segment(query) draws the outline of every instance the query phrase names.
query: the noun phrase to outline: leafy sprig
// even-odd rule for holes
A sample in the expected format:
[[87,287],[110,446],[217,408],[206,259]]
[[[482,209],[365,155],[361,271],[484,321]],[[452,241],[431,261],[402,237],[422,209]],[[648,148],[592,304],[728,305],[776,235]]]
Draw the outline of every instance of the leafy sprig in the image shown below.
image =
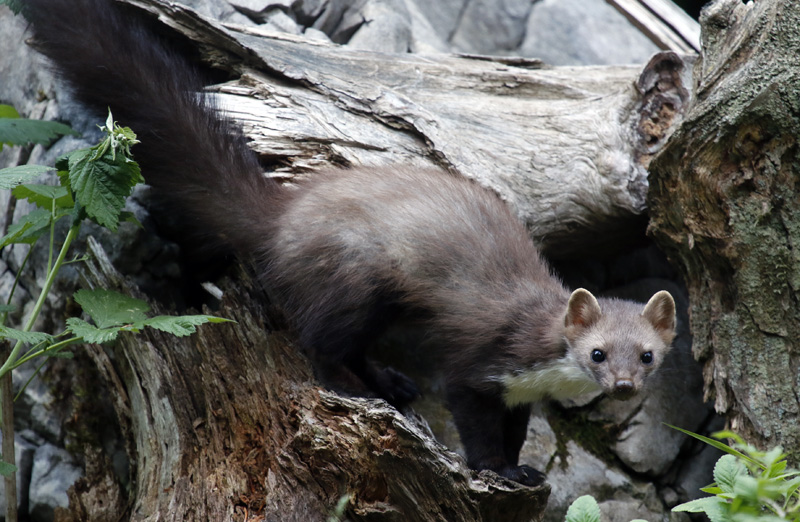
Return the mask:
[[[763,451],[744,441],[738,434],[728,431],[722,431],[714,434],[712,439],[673,426],[673,428],[704,442],[726,453],[717,462],[714,469],[714,484],[700,490],[712,496],[693,500],[675,507],[673,511],[705,513],[712,522],[768,522],[787,521],[800,522],[800,471],[788,467],[786,456],[780,446]],[[732,440],[730,445],[723,443],[721,439]]]
[[[138,333],[148,326],[177,336],[193,334],[198,325],[228,321],[210,315],[164,316],[148,317],[149,306],[143,301],[106,289],[80,290],[74,294],[75,301],[82,307],[86,319],[74,317],[67,320],[65,331],[55,335],[31,331],[60,269],[66,262],[67,253],[84,220],[88,219],[115,232],[121,221],[135,221],[131,214],[123,211],[124,203],[135,185],[144,181],[138,165],[131,156],[131,147],[139,142],[131,129],[117,125],[110,112],[106,124],[100,128],[106,135],[97,145],[68,153],[55,161],[60,186],[31,183],[37,176],[54,169],[40,166],[23,166],[0,170],[0,189],[11,189],[17,199],[29,201],[37,208],[8,227],[6,235],[0,238],[0,249],[13,244],[33,244],[44,236],[49,235],[49,253],[45,283],[23,328],[12,328],[4,325],[12,308],[13,289],[6,304],[0,304],[0,340],[15,341],[10,354],[0,367],[0,379],[22,365],[36,358],[69,357],[73,354],[65,348],[81,342],[100,343],[114,340],[123,332]],[[3,144],[47,143],[57,136],[76,133],[62,124],[21,119],[15,110],[0,104],[0,149]],[[62,219],[70,219],[70,228],[55,258],[55,225]],[[4,456],[6,462],[0,461],[0,475],[10,476],[17,468]],[[13,426],[3,426],[4,435],[13,437]],[[4,397],[3,404],[10,404],[10,399]],[[9,0],[0,0],[0,4],[10,4]],[[20,272],[28,260],[27,255]]]

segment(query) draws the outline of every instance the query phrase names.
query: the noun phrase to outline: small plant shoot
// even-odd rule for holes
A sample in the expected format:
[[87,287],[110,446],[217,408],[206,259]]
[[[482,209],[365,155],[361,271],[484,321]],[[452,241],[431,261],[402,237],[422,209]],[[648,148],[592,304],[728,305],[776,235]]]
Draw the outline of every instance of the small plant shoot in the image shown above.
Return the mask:
[[[673,426],[673,428],[704,442],[726,453],[717,462],[714,469],[714,483],[701,490],[711,496],[698,499],[676,506],[672,511],[698,513],[705,513],[712,522],[755,522],[800,521],[800,471],[789,468],[781,447],[775,447],[768,451],[762,451],[747,443],[737,434],[729,431],[716,432],[711,439]],[[730,446],[716,439],[728,439],[733,442]]]
[[[132,158],[131,149],[138,141],[131,129],[118,126],[110,113],[102,129],[105,138],[93,147],[77,150],[60,157],[56,162],[60,186],[32,183],[34,179],[53,168],[38,166],[22,166],[0,170],[0,189],[10,189],[17,199],[30,201],[36,209],[8,227],[5,235],[0,240],[0,249],[16,244],[32,245],[44,237],[49,243],[47,277],[32,311],[21,328],[7,326],[8,315],[14,308],[10,305],[13,289],[6,304],[0,305],[0,339],[14,346],[0,368],[0,378],[4,378],[15,369],[35,359],[41,359],[37,374],[49,357],[72,357],[67,347],[80,343],[102,343],[114,340],[123,332],[138,333],[148,326],[177,336],[185,336],[195,332],[197,325],[223,322],[228,320],[206,315],[148,317],[150,309],[146,302],[106,289],[78,290],[73,297],[82,308],[85,317],[67,318],[65,331],[53,335],[31,331],[60,269],[66,262],[71,243],[77,236],[82,223],[87,219],[116,232],[121,221],[135,219],[123,210],[126,200],[135,185],[144,181],[138,165]],[[14,109],[0,104],[0,148],[5,144],[48,143],[58,136],[77,133],[63,124],[21,119]],[[69,220],[70,227],[60,249],[56,249],[55,226],[62,219]],[[0,474],[8,477],[17,469],[5,454],[0,464]],[[13,437],[13,426],[3,426],[4,437]],[[11,404],[11,398],[3,397],[3,405]],[[20,269],[24,270],[27,256]]]

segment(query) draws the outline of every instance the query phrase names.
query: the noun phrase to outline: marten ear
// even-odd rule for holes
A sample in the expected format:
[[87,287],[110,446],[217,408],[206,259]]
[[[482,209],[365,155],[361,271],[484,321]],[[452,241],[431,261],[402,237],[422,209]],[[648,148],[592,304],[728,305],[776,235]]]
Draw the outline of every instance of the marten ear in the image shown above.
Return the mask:
[[569,330],[573,328],[587,328],[595,324],[601,318],[601,309],[597,300],[589,291],[580,287],[571,294],[567,307],[565,318],[565,327]]
[[647,303],[641,315],[651,324],[658,334],[666,344],[670,344],[675,336],[676,320],[676,313],[674,300],[670,293],[666,291],[658,291]]

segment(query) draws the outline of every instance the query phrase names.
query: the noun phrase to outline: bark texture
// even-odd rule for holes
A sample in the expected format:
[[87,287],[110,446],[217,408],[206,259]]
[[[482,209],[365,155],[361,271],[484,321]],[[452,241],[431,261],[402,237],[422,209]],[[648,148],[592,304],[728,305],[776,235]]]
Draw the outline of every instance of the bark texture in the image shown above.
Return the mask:
[[296,173],[323,166],[402,164],[444,168],[473,179],[496,192],[513,207],[550,255],[562,256],[591,245],[602,249],[624,230],[620,223],[642,215],[646,208],[647,166],[680,119],[687,97],[684,60],[673,52],[659,53],[645,66],[547,67],[537,60],[475,56],[392,54],[373,53],[312,41],[296,36],[208,21],[177,5],[148,0],[122,0],[157,14],[161,20],[202,45],[207,58],[218,66],[244,75],[240,81],[219,87],[222,108],[243,125],[257,152],[285,172]]
[[695,67],[693,104],[683,124],[651,166],[651,231],[682,269],[691,295],[691,317],[695,356],[705,363],[704,375],[707,396],[714,399],[717,411],[727,414],[731,427],[762,447],[781,443],[796,463],[800,460],[800,315],[800,225],[800,149],[796,138],[800,135],[800,71],[796,66],[800,47],[800,2],[789,0],[744,3],[737,0],[718,0],[703,12],[703,58]]

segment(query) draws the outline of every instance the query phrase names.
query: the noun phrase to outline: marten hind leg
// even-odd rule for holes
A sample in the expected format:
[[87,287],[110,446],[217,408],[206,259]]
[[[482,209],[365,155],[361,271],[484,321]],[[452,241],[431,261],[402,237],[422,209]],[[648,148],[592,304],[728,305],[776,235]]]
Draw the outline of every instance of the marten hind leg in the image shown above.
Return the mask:
[[400,372],[390,367],[383,368],[367,357],[367,351],[384,332],[396,314],[396,307],[391,302],[376,299],[369,305],[348,307],[339,302],[337,307],[326,310],[317,309],[314,324],[307,324],[301,330],[301,342],[309,351],[319,378],[326,385],[337,391],[356,396],[380,397],[400,410],[420,394],[414,381]]

